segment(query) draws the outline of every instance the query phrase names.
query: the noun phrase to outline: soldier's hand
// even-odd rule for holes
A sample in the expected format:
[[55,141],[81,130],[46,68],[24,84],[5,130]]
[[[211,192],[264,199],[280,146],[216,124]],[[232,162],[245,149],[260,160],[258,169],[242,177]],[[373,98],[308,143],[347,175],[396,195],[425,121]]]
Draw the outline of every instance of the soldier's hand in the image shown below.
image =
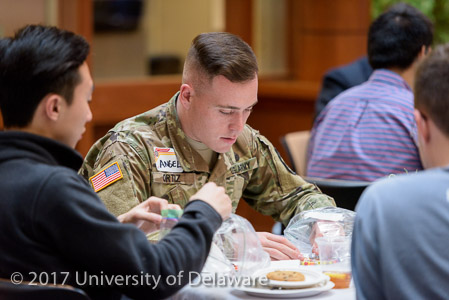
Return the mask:
[[232,209],[232,205],[229,196],[225,193],[225,189],[216,185],[215,183],[209,182],[204,185],[199,191],[190,198],[190,201],[195,200],[201,200],[207,203],[213,207],[221,216],[224,221],[230,216]]
[[136,206],[126,213],[121,215],[116,218],[122,223],[131,223],[135,225],[140,229],[146,233],[149,233],[159,229],[160,224],[162,219],[161,214],[162,209],[181,209],[179,205],[175,204],[168,204],[167,200],[155,197],[150,197],[145,201]]
[[257,234],[264,250],[269,253],[271,260],[290,260],[303,259],[303,256],[299,250],[288,240],[284,237],[279,235],[275,235],[267,232],[257,232]]

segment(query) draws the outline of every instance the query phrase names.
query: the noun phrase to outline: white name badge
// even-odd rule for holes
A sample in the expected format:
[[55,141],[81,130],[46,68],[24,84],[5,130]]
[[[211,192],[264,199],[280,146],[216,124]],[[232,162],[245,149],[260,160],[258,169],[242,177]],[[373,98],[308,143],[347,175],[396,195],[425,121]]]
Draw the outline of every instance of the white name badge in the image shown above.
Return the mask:
[[154,147],[154,152],[156,164],[157,171],[174,172],[183,172],[183,170],[178,160],[173,148],[164,148]]

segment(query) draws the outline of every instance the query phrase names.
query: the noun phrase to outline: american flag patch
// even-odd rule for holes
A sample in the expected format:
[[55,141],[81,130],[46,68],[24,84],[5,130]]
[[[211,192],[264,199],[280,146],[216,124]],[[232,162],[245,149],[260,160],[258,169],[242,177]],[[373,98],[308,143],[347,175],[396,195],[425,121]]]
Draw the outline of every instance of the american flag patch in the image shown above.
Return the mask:
[[95,191],[96,192],[97,192],[108,186],[113,183],[123,178],[123,177],[122,173],[118,164],[118,162],[114,162],[114,163],[105,168],[98,173],[89,178]]

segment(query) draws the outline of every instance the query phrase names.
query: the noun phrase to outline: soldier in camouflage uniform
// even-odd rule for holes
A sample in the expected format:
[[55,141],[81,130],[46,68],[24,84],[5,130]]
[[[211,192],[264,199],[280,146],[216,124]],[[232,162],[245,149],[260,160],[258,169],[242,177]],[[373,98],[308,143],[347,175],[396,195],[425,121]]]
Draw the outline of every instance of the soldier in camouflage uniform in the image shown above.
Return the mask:
[[[308,183],[289,169],[271,143],[257,131],[245,124],[253,107],[257,102],[257,64],[255,56],[250,47],[238,37],[225,33],[209,33],[196,36],[187,56],[180,91],[167,103],[147,112],[120,122],[91,148],[80,172],[90,183],[111,212],[116,215],[122,214],[151,196],[163,197],[172,203],[184,206],[192,195],[208,181],[212,181],[225,188],[233,203],[234,212],[241,197],[262,214],[269,215],[286,225],[292,216],[302,211],[325,206],[335,206],[333,199],[319,192],[314,185]],[[273,258],[297,258],[298,251],[286,239],[265,233],[260,242]],[[118,169],[120,174],[112,180],[104,179],[110,171]]]

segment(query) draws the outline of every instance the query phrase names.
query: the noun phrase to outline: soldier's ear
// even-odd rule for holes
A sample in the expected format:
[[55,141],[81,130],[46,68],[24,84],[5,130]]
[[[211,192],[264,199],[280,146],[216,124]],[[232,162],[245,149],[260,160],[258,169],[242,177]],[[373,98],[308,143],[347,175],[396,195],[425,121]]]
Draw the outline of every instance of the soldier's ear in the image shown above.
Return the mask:
[[191,105],[192,95],[193,90],[191,86],[188,84],[182,84],[180,89],[180,93],[178,99],[178,100],[182,106],[186,109],[189,109]]

